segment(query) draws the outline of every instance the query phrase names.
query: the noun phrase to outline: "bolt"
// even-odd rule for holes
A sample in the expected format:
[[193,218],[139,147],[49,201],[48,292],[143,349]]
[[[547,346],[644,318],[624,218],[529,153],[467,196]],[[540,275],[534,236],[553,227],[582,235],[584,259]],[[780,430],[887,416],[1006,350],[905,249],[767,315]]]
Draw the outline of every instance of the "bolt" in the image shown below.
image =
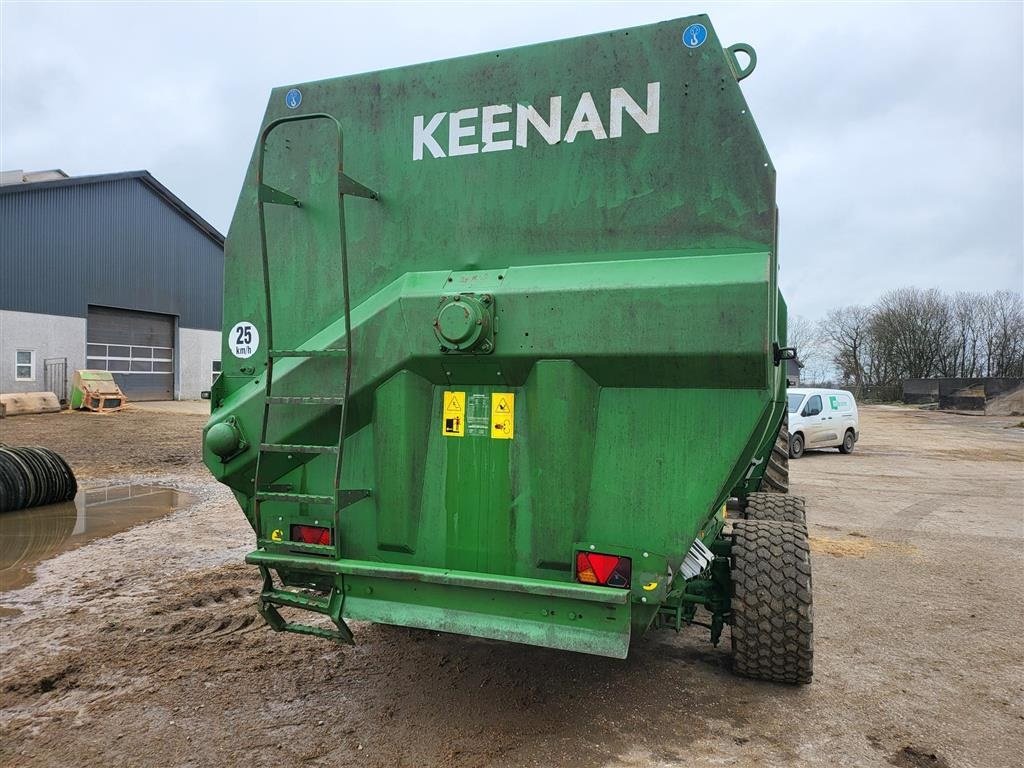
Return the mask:
[[461,297],[460,295],[456,295],[453,299],[454,302],[458,302],[461,301]]
[[570,612],[569,616],[570,620],[574,620],[576,619],[576,615],[574,612]]
[[642,556],[645,558],[649,557],[649,553],[644,551]]
[[647,598],[645,597],[641,597],[641,601],[642,603],[646,603],[647,602]]
[[547,616],[549,613],[547,609],[542,609],[542,611],[541,612],[543,616]]
[[482,319],[478,319],[475,324],[479,326],[482,325]]
[[592,551],[596,549],[595,545],[590,545],[589,548]]

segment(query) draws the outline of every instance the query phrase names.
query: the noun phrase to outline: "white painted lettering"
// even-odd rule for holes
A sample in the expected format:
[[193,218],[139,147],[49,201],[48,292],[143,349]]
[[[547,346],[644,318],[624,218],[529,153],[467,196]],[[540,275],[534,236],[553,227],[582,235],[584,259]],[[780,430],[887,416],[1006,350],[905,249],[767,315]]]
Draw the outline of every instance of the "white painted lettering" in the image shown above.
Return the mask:
[[521,104],[517,104],[516,135],[516,145],[520,147],[526,147],[528,140],[528,128],[531,124],[549,145],[554,145],[560,140],[561,132],[561,97],[550,97],[549,108],[549,118],[546,123],[534,107]]
[[490,152],[510,150],[514,147],[512,139],[494,140],[495,134],[503,133],[510,130],[511,124],[506,120],[496,121],[495,116],[509,114],[513,111],[509,105],[492,105],[483,107],[482,112],[482,121],[481,134],[483,146],[481,152]]
[[[424,115],[413,116],[413,160],[422,160],[427,152],[434,158],[496,152],[527,147],[532,129],[550,146],[562,142],[573,143],[581,133],[590,133],[596,141],[622,138],[624,113],[646,134],[657,134],[660,129],[660,82],[646,83],[646,102],[643,108],[623,87],[610,88],[605,123],[590,91],[581,94],[572,117],[563,135],[562,130],[562,96],[550,96],[547,117],[531,105],[516,104],[514,112],[514,139],[512,123],[513,107],[508,104],[490,105],[434,114],[426,123]],[[447,117],[448,139],[447,153],[434,135]],[[477,143],[477,119],[480,132]]]
[[449,141],[448,152],[449,156],[455,156],[475,154],[479,151],[479,146],[475,144],[462,144],[460,139],[471,137],[475,134],[476,130],[474,125],[462,126],[463,121],[477,118],[480,111],[476,108],[472,108],[450,113],[449,118]]
[[658,133],[659,129],[660,107],[660,82],[647,83],[647,101],[646,110],[641,110],[639,106],[623,88],[612,88],[610,95],[609,138],[620,138],[622,134],[622,114],[624,110],[646,134]]
[[596,140],[602,140],[608,138],[596,106],[590,92],[583,92],[573,117],[565,133],[564,141],[571,144],[581,132],[591,132]]
[[424,115],[418,115],[414,117],[413,126],[413,160],[422,160],[424,148],[428,149],[434,158],[445,157],[443,150],[434,137],[433,134],[448,113],[441,112],[434,115],[426,126],[424,126]]

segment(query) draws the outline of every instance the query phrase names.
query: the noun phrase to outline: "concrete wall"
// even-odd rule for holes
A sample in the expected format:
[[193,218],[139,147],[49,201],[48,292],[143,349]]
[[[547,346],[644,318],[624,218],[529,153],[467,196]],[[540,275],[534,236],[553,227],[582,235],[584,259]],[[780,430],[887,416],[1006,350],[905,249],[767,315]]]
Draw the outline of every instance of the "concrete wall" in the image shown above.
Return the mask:
[[[44,391],[44,360],[48,358],[68,358],[68,382],[74,370],[86,367],[87,322],[84,318],[0,310],[0,393]],[[176,343],[176,396],[180,399],[199,399],[201,391],[210,389],[212,382],[212,362],[221,358],[221,331],[179,328]],[[17,349],[26,349],[35,351],[34,381],[16,381],[15,376],[15,362]]]
[[178,398],[183,400],[198,399],[202,390],[209,390],[212,385],[212,362],[221,359],[221,332],[217,331],[185,328],[178,328],[178,373],[177,388]]
[[987,402],[995,398],[1024,386],[1024,378],[1010,378],[980,377],[978,378],[949,378],[909,379],[903,381],[903,402],[910,404],[933,403],[938,401],[940,409],[985,411]]
[[[82,317],[73,317],[32,313],[7,310],[0,310],[0,393],[44,391],[44,359],[67,357],[69,382],[73,369],[86,367],[86,319]],[[17,349],[35,350],[34,381],[16,381],[15,376],[15,359]]]

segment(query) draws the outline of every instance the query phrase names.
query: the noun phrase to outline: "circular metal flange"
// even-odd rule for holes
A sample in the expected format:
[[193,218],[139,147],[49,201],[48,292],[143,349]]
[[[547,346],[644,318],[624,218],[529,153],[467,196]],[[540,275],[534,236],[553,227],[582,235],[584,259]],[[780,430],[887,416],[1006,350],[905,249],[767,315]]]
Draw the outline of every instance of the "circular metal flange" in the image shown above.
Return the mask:
[[463,294],[443,299],[433,322],[434,332],[443,350],[466,352],[489,352],[493,348],[490,340],[492,323],[489,308],[491,301],[489,296],[479,297]]

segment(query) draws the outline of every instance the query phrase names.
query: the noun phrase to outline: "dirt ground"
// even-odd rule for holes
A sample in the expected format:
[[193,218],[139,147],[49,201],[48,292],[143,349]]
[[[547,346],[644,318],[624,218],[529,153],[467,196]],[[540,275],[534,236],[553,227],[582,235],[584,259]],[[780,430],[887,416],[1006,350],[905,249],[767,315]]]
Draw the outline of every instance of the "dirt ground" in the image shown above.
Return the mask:
[[594,766],[959,766],[983,768],[1024,765],[1024,432],[1017,418],[962,416],[889,407],[862,409],[863,439],[852,456],[813,451],[792,464],[793,491],[807,497],[812,539],[816,620],[815,679],[808,687],[787,687],[736,678],[731,673],[728,638],[714,649],[701,628],[650,634],[623,661],[357,622],[355,648],[269,631],[255,615],[256,572],[241,563],[254,538],[228,492],[210,480],[198,458],[203,415],[178,409],[133,409],[106,417],[74,413],[0,420],[0,440],[15,444],[44,444],[65,454],[85,486],[111,481],[167,483],[198,496],[195,506],[61,555],[40,565],[36,582],[0,600],[21,614],[0,619],[0,765],[7,766]]

